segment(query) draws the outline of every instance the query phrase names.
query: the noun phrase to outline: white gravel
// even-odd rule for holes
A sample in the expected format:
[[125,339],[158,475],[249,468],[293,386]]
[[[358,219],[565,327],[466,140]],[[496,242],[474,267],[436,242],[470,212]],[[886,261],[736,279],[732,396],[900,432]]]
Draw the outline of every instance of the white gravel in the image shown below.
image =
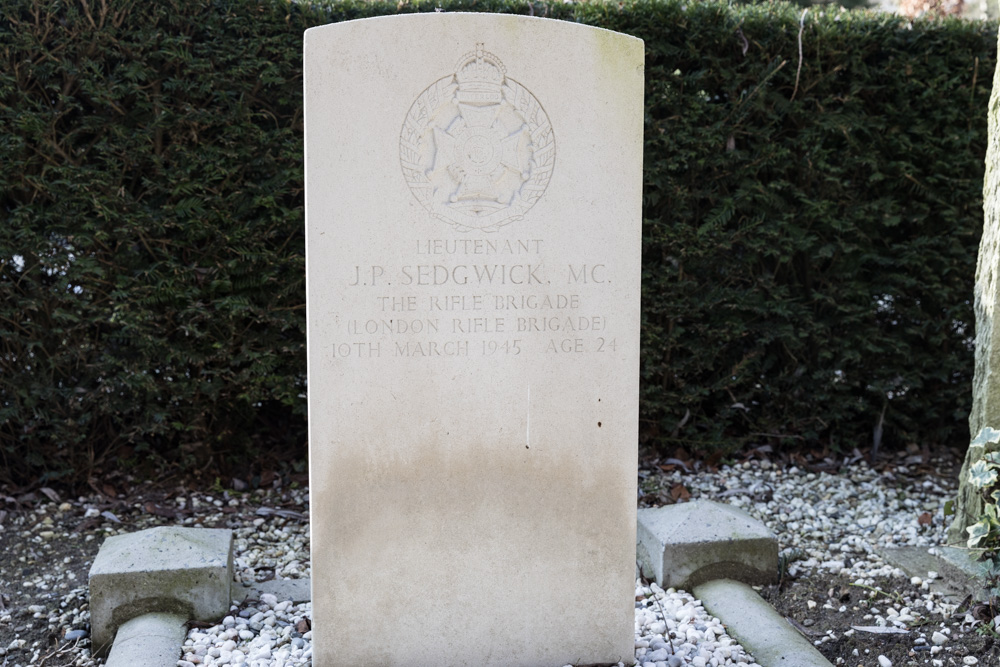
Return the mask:
[[[783,556],[792,560],[787,571],[792,576],[820,568],[852,578],[869,580],[878,576],[903,576],[900,571],[886,565],[874,552],[876,547],[931,546],[944,544],[946,524],[943,514],[944,503],[955,496],[957,485],[940,479],[926,478],[916,483],[902,477],[910,471],[904,466],[895,468],[895,472],[879,474],[862,462],[856,463],[848,474],[809,473],[794,467],[778,470],[768,462],[755,462],[722,468],[718,472],[689,475],[676,472],[662,474],[640,473],[640,505],[646,504],[656,490],[683,483],[692,496],[719,500],[742,508],[767,525],[778,537]],[[920,525],[920,515],[929,514],[930,524]]]
[[669,589],[665,591],[652,582],[648,587],[637,581],[636,595],[637,599],[635,614],[636,661],[640,666],[677,667],[681,665],[694,665],[698,667],[732,665],[739,667],[759,667],[737,642],[729,637],[719,619],[709,616],[699,602],[686,592]]
[[[945,544],[946,523],[944,504],[955,496],[958,481],[923,475],[912,475],[905,462],[880,473],[858,460],[842,474],[812,473],[793,467],[780,469],[766,460],[722,467],[718,471],[687,474],[678,469],[669,472],[640,470],[640,506],[658,504],[680,485],[693,498],[708,498],[738,506],[768,526],[777,535],[788,576],[807,576],[813,572],[837,575],[860,587],[872,586],[877,578],[894,577],[925,590],[919,599],[890,600],[871,591],[870,609],[864,620],[874,626],[917,630],[915,643],[943,644],[952,628],[946,626],[956,607],[930,591],[930,583],[938,574],[930,571],[924,578],[912,578],[884,561],[875,551],[877,547],[934,546]],[[813,642],[818,645],[837,637],[831,632]],[[961,627],[971,629],[975,622],[967,615]]]
[[[644,472],[641,477],[640,505],[651,490],[683,484],[692,496],[718,499],[748,510],[778,535],[784,557],[792,561],[787,570],[792,576],[819,569],[846,576],[860,584],[871,584],[875,577],[905,575],[882,561],[873,551],[875,546],[936,545],[944,540],[943,504],[955,493],[953,488],[928,479],[913,487],[896,477],[909,472],[904,468],[893,475],[879,475],[861,462],[848,475],[813,474],[794,468],[779,470],[762,461],[696,475]],[[643,667],[712,666],[759,667],[741,646],[726,634],[725,627],[686,592],[636,582],[635,636],[636,662]],[[264,603],[241,612],[252,619],[272,613],[281,632],[258,628],[233,616],[217,627],[190,633],[185,649],[187,662],[178,665],[244,665],[260,667],[310,664],[310,633],[302,633],[300,643],[291,627],[310,614],[309,605],[274,607]],[[240,531],[239,562],[248,579],[261,564],[282,559],[298,563],[295,553],[306,554],[305,533],[288,534],[272,535]],[[874,624],[904,626],[918,618],[908,609],[888,606],[885,615],[872,615]],[[924,615],[948,615],[954,609],[937,601],[929,593]],[[920,525],[919,516],[926,511],[932,515],[930,525]],[[284,556],[276,552],[278,543],[286,549]],[[303,565],[294,570],[306,576]]]
[[[796,468],[777,469],[765,460],[697,474],[641,470],[639,505],[657,504],[679,484],[693,497],[712,498],[744,508],[777,534],[790,576],[821,570],[841,575],[861,585],[870,585],[874,577],[904,575],[874,554],[875,546],[934,545],[944,543],[943,505],[954,495],[955,487],[935,478],[903,479],[906,469],[880,474],[857,462],[849,474],[809,473]],[[178,507],[194,514],[176,523],[191,525],[228,525],[234,529],[237,577],[243,581],[310,577],[307,489],[239,494],[201,493],[177,500]],[[235,608],[218,625],[190,629],[178,667],[225,665],[255,667],[311,666],[311,606],[267,596]],[[687,592],[636,583],[635,660],[643,667],[712,666],[759,667],[740,645],[727,635],[720,620],[711,616]],[[881,608],[871,608],[871,625],[907,627],[918,625],[935,649],[947,642],[950,631],[941,620],[955,610],[929,593],[912,608],[880,598]],[[49,614],[50,628],[62,628],[67,637],[80,638],[88,620],[85,604],[86,588],[79,587],[62,596],[59,612]],[[0,647],[0,663],[9,667],[27,667],[39,653],[26,646]],[[88,667],[101,664],[90,657],[85,641],[62,655],[60,664]],[[132,532],[149,526],[134,521],[117,532]],[[172,522],[152,516],[149,524]],[[916,583],[927,589],[926,579]]]

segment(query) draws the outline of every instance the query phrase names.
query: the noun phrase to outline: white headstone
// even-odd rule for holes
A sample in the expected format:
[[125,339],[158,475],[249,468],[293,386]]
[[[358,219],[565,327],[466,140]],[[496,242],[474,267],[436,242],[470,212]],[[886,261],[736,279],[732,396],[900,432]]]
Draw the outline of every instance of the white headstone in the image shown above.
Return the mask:
[[421,14],[360,20],[310,29],[305,40],[306,196],[314,665],[562,665],[633,661],[643,103],[643,43],[636,38],[572,23],[511,15]]

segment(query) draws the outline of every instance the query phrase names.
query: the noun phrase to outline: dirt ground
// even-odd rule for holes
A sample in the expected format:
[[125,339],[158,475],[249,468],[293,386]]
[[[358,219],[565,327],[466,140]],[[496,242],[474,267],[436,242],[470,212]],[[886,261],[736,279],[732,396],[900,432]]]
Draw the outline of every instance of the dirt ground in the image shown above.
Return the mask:
[[39,513],[34,502],[8,507],[0,539],[3,546],[0,550],[0,656],[6,651],[2,664],[72,665],[78,653],[70,647],[65,653],[67,660],[60,660],[59,650],[86,642],[86,638],[65,640],[66,631],[90,629],[85,615],[87,596],[87,577],[90,566],[106,533],[101,526],[78,528],[84,522],[82,509]]
[[0,652],[0,666],[66,667],[90,663],[82,650],[89,648],[89,625],[87,576],[101,543],[110,535],[183,522],[187,525],[210,527],[231,527],[254,519],[255,505],[219,508],[203,505],[199,509],[178,510],[175,500],[183,491],[163,491],[151,486],[141,486],[121,496],[96,495],[81,499],[63,499],[49,489],[48,494],[38,491],[16,497],[7,496],[0,490]]
[[[760,594],[766,599],[805,636],[815,643],[823,642],[816,647],[831,663],[859,667],[878,667],[880,654],[891,660],[894,667],[924,665],[932,665],[932,660],[940,660],[945,665],[977,664],[991,667],[1000,664],[1000,643],[995,634],[985,631],[986,609],[966,601],[950,618],[927,614],[921,603],[926,592],[903,578],[881,578],[871,587],[861,587],[840,576],[811,575],[802,577],[763,589]],[[906,606],[917,619],[905,634],[883,634],[861,630],[851,632],[852,626],[871,628],[877,624],[873,617],[877,612],[885,616],[889,606]],[[934,631],[950,636],[938,652],[932,653]],[[962,662],[968,656],[976,657],[978,663]]]
[[[88,648],[87,573],[102,541],[109,535],[184,521],[189,525],[224,528],[252,520],[257,508],[251,503],[221,510],[214,507],[177,511],[176,497],[186,492],[143,486],[116,497],[103,495],[67,500],[40,491],[14,498],[0,491],[0,633],[0,666],[27,665],[62,667],[91,664],[81,649]],[[954,665],[975,664],[962,658],[975,657],[980,665],[1000,665],[1000,639],[983,629],[996,612],[967,602],[949,619],[929,615],[922,607],[922,590],[905,579],[882,579],[871,588],[859,587],[839,576],[820,573],[783,581],[781,585],[765,588],[760,593],[813,643],[832,663],[858,667],[878,667],[880,655],[890,659],[895,667],[914,665]],[[892,606],[909,606],[917,620],[908,634],[880,634],[850,629],[876,625],[872,616]],[[939,651],[933,653],[931,635],[936,631],[951,635]]]

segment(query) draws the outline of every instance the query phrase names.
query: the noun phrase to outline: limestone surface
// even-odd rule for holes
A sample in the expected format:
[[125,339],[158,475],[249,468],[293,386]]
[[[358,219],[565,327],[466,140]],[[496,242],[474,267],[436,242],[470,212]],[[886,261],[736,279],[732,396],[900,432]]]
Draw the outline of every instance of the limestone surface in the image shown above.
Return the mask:
[[315,665],[464,665],[476,646],[476,664],[508,666],[632,662],[638,407],[644,44],[635,38],[575,23],[512,15],[432,13],[373,18],[313,28],[305,34],[305,123],[310,471]]

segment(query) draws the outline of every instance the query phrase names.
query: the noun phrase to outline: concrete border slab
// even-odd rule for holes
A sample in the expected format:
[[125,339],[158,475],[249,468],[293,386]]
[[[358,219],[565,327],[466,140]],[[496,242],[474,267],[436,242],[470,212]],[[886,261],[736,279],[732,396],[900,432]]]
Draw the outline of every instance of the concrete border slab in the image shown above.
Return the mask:
[[[889,564],[902,570],[910,577],[916,576],[928,582],[930,590],[942,594],[951,604],[959,604],[970,594],[977,600],[986,600],[987,594],[981,565],[975,560],[975,553],[968,550],[949,547],[898,547],[877,549],[877,553]],[[939,576],[932,580],[928,579],[928,571],[936,572]]]
[[831,667],[831,663],[804,637],[796,630],[766,601],[762,598],[747,584],[727,579],[719,579],[695,586],[693,592],[707,611],[720,619],[727,628],[727,632],[752,654],[757,663],[765,667]]
[[311,579],[307,578],[300,579],[276,579],[268,581],[255,583],[248,586],[234,586],[232,596],[234,601],[241,602],[250,599],[260,599],[260,595],[269,594],[276,596],[279,601],[289,600],[295,603],[311,601]]
[[144,667],[175,667],[182,654],[182,646],[187,633],[186,623],[187,619],[180,615],[161,613],[150,613],[129,620],[120,626],[116,635],[114,645],[105,664],[108,667],[133,667],[137,665]]

